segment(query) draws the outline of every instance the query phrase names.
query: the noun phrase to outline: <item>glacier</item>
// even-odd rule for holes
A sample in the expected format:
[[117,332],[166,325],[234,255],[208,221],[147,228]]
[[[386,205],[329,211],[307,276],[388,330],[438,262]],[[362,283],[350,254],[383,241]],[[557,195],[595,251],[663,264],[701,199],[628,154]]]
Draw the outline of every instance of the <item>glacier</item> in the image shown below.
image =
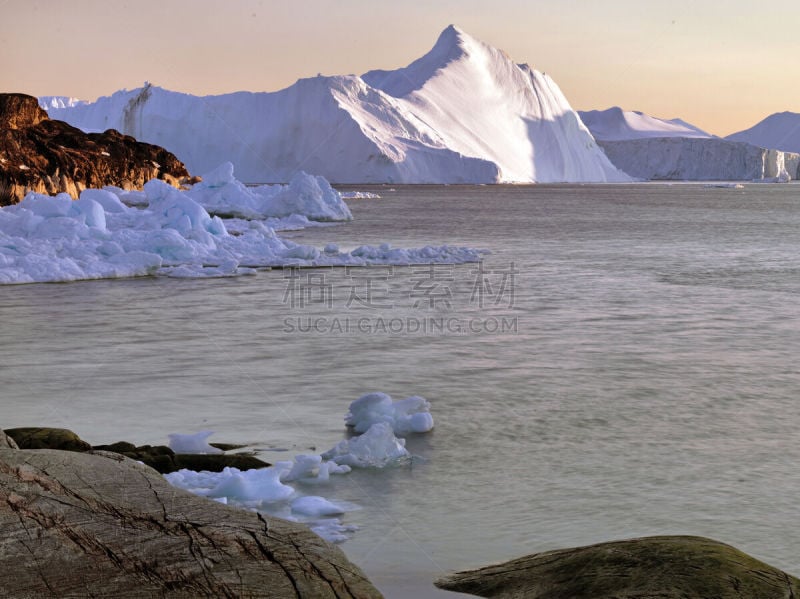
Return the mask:
[[606,110],[580,112],[581,118],[613,164],[634,178],[647,180],[732,181],[787,181],[800,178],[800,155],[744,142],[718,138],[680,119],[667,120],[655,118],[640,112],[625,111],[617,106]]
[[511,182],[618,182],[631,180],[610,163],[552,78],[526,65],[514,63],[506,53],[479,41],[451,24],[441,34],[431,51],[405,68],[387,71],[371,71],[363,75],[324,76],[302,79],[286,89],[274,92],[243,92],[201,97],[167,90],[150,84],[130,91],[123,90],[89,103],[59,102],[43,98],[51,118],[63,120],[88,132],[113,128],[138,139],[163,146],[177,155],[193,173],[206,172],[226,161],[232,162],[240,179],[249,183],[288,182],[298,170],[314,173],[336,183],[488,183]]
[[735,133],[726,137],[727,140],[744,142],[763,147],[791,152],[800,153],[800,113],[786,112],[772,114],[749,129]]

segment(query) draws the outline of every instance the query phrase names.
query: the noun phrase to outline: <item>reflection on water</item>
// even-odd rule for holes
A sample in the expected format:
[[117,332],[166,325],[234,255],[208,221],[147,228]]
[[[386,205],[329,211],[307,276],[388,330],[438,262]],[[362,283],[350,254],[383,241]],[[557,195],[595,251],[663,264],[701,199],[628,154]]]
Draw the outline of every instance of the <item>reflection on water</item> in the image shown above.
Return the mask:
[[[151,279],[0,288],[2,426],[43,425],[70,427],[91,442],[164,443],[167,433],[214,429],[219,439],[291,452],[264,452],[265,459],[330,448],[344,436],[342,419],[350,400],[378,389],[399,398],[418,393],[430,399],[438,427],[428,436],[409,439],[408,448],[423,459],[393,472],[356,472],[336,480],[328,495],[364,506],[344,519],[361,527],[343,549],[383,587],[416,593],[442,570],[468,567],[547,549],[646,534],[689,533],[716,537],[797,574],[800,533],[792,529],[800,421],[799,328],[796,304],[799,288],[800,212],[795,186],[747,186],[744,190],[638,184],[633,186],[400,187],[377,200],[351,202],[355,223],[290,234],[296,241],[351,247],[390,240],[396,246],[449,243],[490,249],[484,302],[475,294],[482,276],[474,264],[443,268],[431,274],[420,268],[302,271],[295,281],[284,271],[264,272],[255,277],[198,281]],[[462,330],[411,330],[429,320],[465,324]],[[504,318],[517,327],[471,330],[468,323],[502,323]],[[513,286],[500,293],[504,272],[514,268]],[[366,329],[343,330],[346,320],[369,323]]]

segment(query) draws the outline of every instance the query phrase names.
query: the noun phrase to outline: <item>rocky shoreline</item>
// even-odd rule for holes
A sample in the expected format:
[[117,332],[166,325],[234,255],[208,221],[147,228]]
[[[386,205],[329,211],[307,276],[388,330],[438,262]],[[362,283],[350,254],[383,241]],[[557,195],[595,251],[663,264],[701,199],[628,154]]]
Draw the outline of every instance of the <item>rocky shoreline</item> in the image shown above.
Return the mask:
[[[338,547],[323,540],[304,526],[254,512],[229,507],[172,487],[156,469],[138,462],[148,460],[157,468],[221,469],[229,464],[240,468],[269,466],[248,454],[180,455],[163,446],[137,446],[125,442],[93,447],[67,429],[21,428],[0,430],[0,597],[153,597],[377,598],[383,595]],[[434,582],[440,589],[492,598],[570,599],[772,599],[800,597],[800,580],[715,539],[690,536],[660,536],[618,541],[533,554],[496,565],[449,575]]]

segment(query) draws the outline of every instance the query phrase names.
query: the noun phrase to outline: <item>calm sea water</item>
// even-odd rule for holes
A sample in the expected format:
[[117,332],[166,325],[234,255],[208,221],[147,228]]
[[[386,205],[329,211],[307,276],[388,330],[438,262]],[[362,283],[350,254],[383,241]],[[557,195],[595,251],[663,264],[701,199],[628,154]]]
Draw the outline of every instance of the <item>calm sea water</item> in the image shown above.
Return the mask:
[[550,549],[648,534],[689,533],[717,537],[795,574],[800,573],[800,531],[794,526],[800,471],[800,319],[800,186],[750,185],[741,190],[685,185],[632,185],[628,186],[416,187],[377,188],[383,199],[350,201],[356,222],[288,234],[297,241],[345,246],[388,241],[400,247],[447,243],[491,249],[483,266],[352,270],[270,271],[253,277],[196,281],[153,279],[0,287],[1,426],[45,425],[69,427],[91,442],[165,443],[167,433],[217,430],[216,440],[254,444],[268,461],[330,448],[344,436],[342,419],[350,400],[378,389],[399,398],[418,393],[432,401],[436,430],[407,444],[416,457],[413,466],[384,472],[353,472],[322,492],[363,506],[343,519],[361,528],[342,548],[390,597],[437,596],[429,581],[445,572]]

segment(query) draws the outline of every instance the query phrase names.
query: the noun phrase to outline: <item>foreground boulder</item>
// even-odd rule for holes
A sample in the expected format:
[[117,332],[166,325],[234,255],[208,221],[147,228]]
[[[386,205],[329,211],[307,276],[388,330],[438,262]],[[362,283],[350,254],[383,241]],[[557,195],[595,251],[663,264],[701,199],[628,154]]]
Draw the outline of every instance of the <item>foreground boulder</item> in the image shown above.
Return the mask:
[[687,536],[663,536],[620,541],[540,553],[472,571],[461,572],[439,580],[434,584],[443,589],[493,598],[561,599],[769,599],[800,597],[800,580],[754,558],[730,546],[707,538]]
[[381,596],[356,565],[350,563],[341,551],[302,526],[247,511],[234,509],[171,487],[157,472],[122,456],[108,452],[82,453],[48,450],[0,449],[0,595],[10,597],[248,597],[369,598]]
[[0,94],[0,206],[19,202],[28,191],[47,194],[66,192],[76,199],[83,189],[112,185],[126,189],[141,189],[144,183],[153,178],[163,179],[174,185],[188,180],[189,174],[184,165],[173,154],[158,146],[139,142],[114,130],[88,134],[62,121],[50,120],[36,98],[23,94]]

